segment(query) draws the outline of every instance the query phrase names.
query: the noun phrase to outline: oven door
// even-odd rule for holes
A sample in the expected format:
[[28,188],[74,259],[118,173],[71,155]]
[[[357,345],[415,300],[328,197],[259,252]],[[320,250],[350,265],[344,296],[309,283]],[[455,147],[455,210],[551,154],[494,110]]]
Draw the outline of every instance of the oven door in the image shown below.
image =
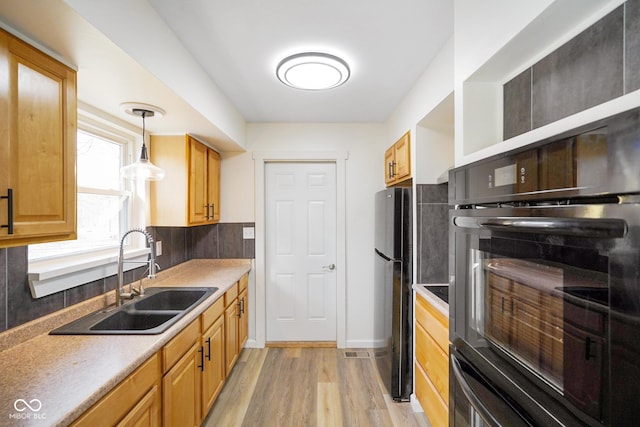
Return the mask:
[[486,378],[508,377],[513,386],[511,393],[517,407],[527,407],[534,425],[546,425],[548,416],[557,421],[557,425],[621,425],[640,417],[640,405],[632,403],[640,393],[640,226],[640,206],[633,204],[593,204],[549,207],[468,209],[451,211],[451,242],[455,252],[451,267],[454,273],[451,324],[452,343],[469,359],[478,358],[486,364],[479,370]]

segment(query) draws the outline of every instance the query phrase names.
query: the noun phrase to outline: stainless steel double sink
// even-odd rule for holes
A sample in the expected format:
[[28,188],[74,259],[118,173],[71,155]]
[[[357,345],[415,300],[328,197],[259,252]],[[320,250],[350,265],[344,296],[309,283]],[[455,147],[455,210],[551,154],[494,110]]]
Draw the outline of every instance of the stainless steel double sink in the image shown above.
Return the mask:
[[161,334],[218,289],[214,287],[150,287],[145,290],[145,295],[117,307],[110,307],[88,315],[54,330],[49,333],[55,335],[140,335]]

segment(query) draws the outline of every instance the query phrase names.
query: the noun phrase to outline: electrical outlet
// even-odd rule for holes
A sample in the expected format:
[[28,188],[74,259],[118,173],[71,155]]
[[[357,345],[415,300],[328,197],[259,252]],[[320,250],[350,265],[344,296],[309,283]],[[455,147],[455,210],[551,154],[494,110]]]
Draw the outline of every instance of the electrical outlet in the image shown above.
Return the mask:
[[156,256],[158,256],[162,255],[162,241],[156,241],[155,244],[156,252]]
[[243,227],[243,239],[254,239],[255,237],[255,228],[253,227]]

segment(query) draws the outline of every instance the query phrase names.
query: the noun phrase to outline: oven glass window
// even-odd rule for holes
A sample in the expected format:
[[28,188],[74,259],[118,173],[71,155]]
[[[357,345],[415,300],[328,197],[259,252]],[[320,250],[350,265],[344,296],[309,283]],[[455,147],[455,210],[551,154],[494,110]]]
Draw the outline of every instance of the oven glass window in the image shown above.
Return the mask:
[[550,236],[528,239],[522,238],[492,237],[479,239],[477,248],[470,249],[468,272],[471,285],[469,316],[473,328],[494,348],[517,366],[549,384],[584,412],[598,419],[600,415],[604,360],[606,353],[609,291],[608,284],[608,251],[597,245],[573,245],[569,238]]

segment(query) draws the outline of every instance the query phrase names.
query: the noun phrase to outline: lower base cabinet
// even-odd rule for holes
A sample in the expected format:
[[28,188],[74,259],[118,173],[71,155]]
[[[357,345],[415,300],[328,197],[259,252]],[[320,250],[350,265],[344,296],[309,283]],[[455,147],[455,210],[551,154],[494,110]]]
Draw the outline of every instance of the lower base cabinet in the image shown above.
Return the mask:
[[200,379],[201,359],[202,349],[199,344],[194,342],[193,346],[184,355],[163,377],[163,425],[166,427],[172,426],[181,427],[196,427],[200,425],[201,417],[200,403],[201,405]]
[[156,354],[148,360],[128,377],[88,410],[70,426],[74,427],[92,427],[100,425],[117,426],[121,427],[128,426],[147,427],[160,426],[161,395],[160,390],[160,357]]
[[202,327],[205,331],[202,335],[202,346],[204,349],[204,367],[202,373],[202,419],[206,416],[220,393],[224,385],[226,377],[225,360],[224,323],[224,309],[223,298],[221,298],[208,309],[202,316]]
[[211,305],[196,319],[181,331],[159,351],[74,422],[73,427],[93,427],[97,425],[128,427],[182,427],[199,426],[207,415],[221,391],[228,375],[238,359],[239,353],[247,339],[248,325],[245,309],[247,305],[246,273],[226,294]]
[[419,294],[416,294],[415,313],[416,323],[414,328],[415,338],[415,391],[417,399],[420,403],[432,427],[448,426],[449,372],[449,325],[448,318]]

